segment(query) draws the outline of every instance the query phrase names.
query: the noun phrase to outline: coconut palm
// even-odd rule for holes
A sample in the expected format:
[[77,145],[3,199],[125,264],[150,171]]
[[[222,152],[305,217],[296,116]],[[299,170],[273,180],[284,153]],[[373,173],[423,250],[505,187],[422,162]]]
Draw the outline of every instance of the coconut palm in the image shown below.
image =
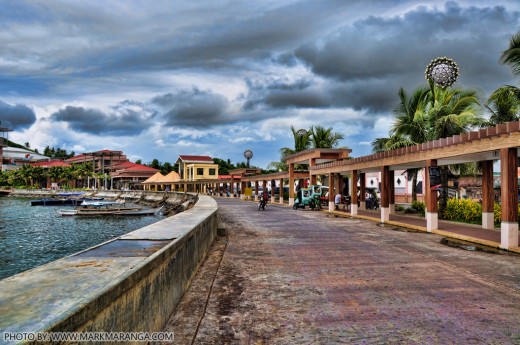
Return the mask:
[[295,153],[303,151],[311,147],[311,142],[310,138],[312,133],[309,130],[304,133],[299,133],[299,131],[295,130],[294,126],[291,126],[291,130],[293,135],[294,143],[294,149],[285,147],[280,150],[282,161],[288,156]]
[[520,89],[513,86],[504,86],[494,91],[485,104],[485,107],[490,111],[491,115],[488,123],[486,124],[492,126],[511,121],[518,121],[520,118],[519,114],[520,110]]
[[54,166],[50,168],[48,172],[48,175],[51,179],[51,183],[54,182],[60,182],[60,178],[62,173],[63,168],[60,166]]
[[510,66],[514,75],[520,75],[520,32],[518,32],[511,37],[509,47],[502,54],[500,58],[500,63]]
[[332,148],[336,147],[340,143],[338,142],[344,138],[344,135],[334,132],[332,127],[327,128],[317,125],[319,126],[312,126],[310,130],[311,136],[311,143],[314,148]]

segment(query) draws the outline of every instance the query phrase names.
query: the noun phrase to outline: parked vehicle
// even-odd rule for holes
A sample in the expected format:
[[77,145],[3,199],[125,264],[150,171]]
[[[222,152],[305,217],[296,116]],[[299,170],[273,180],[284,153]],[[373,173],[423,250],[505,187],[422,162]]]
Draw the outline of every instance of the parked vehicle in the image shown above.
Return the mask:
[[328,192],[328,187],[317,185],[312,185],[308,188],[304,188],[300,189],[297,193],[297,198],[293,206],[293,209],[296,210],[299,208],[305,209],[305,206],[309,206],[312,210],[317,209],[321,209],[321,198],[324,192]]

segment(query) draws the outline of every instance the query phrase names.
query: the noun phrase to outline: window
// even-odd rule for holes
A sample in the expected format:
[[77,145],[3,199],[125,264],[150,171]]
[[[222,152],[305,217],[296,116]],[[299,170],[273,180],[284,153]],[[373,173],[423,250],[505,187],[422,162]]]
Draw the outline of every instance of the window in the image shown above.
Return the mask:
[[212,168],[210,168],[209,171],[209,175],[216,175],[216,169]]
[[197,175],[204,175],[204,168],[197,168]]

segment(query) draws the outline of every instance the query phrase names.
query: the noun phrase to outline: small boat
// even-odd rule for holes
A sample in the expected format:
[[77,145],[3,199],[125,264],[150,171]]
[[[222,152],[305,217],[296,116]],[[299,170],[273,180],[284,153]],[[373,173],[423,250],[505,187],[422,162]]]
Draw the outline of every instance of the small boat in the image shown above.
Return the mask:
[[31,206],[63,206],[70,205],[74,206],[83,204],[85,201],[98,200],[104,200],[102,199],[104,198],[101,197],[97,198],[47,198],[35,200],[31,200]]
[[93,216],[116,215],[152,215],[158,212],[160,210],[140,207],[129,207],[125,205],[125,203],[106,201],[85,201],[83,204],[73,209],[61,209],[56,212],[62,216]]

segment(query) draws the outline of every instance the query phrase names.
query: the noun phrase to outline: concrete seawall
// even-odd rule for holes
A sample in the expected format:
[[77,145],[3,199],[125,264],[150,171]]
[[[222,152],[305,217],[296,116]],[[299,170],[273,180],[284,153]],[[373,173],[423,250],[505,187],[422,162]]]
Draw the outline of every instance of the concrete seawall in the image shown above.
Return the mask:
[[169,317],[179,302],[191,279],[215,238],[217,230],[217,204],[211,197],[200,196],[196,205],[186,211],[81,252],[0,281],[0,333],[9,332],[91,331],[100,332],[150,332],[161,331]]

